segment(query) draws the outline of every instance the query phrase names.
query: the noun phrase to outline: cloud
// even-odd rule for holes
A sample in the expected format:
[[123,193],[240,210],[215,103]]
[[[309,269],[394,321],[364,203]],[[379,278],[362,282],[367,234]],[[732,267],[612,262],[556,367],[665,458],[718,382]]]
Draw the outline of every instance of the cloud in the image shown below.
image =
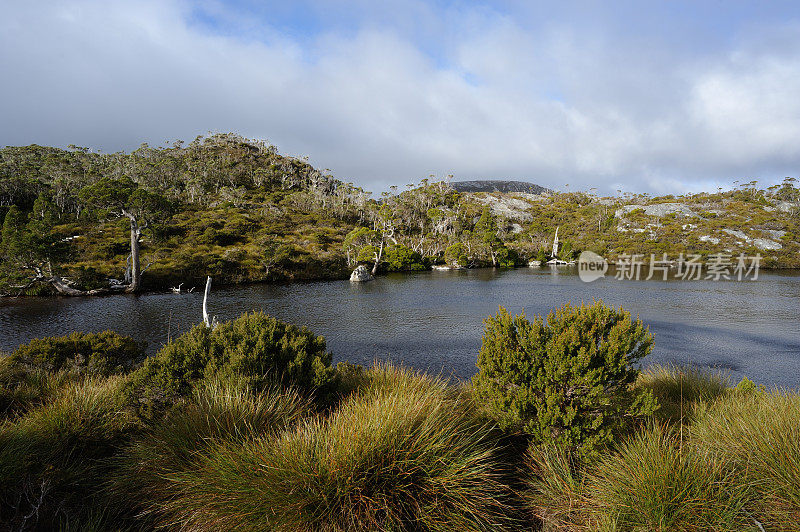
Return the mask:
[[155,144],[212,131],[231,131],[272,141],[285,153],[310,156],[311,162],[371,190],[381,190],[434,174],[470,178],[523,178],[554,188],[617,190],[672,192],[712,188],[746,176],[771,181],[797,173],[800,145],[794,142],[800,132],[800,51],[793,45],[800,30],[788,24],[781,28],[783,39],[767,40],[756,34],[691,54],[660,41],[616,34],[601,26],[575,26],[563,17],[549,21],[488,7],[439,8],[422,2],[390,4],[380,15],[366,5],[356,21],[345,19],[330,2],[317,2],[317,23],[287,29],[286,14],[232,7],[219,2],[193,3],[176,0],[125,2],[80,1],[68,2],[32,2],[0,6],[0,144],[77,144],[111,150],[135,148],[142,140]]

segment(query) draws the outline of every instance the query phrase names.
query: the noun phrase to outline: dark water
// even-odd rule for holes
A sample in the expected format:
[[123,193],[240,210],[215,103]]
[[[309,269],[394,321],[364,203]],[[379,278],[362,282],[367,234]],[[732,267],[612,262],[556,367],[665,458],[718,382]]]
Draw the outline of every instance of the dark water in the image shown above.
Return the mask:
[[[467,378],[473,374],[482,332],[482,320],[502,305],[513,313],[545,314],[565,302],[591,301],[596,298],[639,314],[655,334],[656,344],[646,363],[688,363],[723,368],[735,379],[745,375],[762,384],[800,387],[800,274],[761,272],[757,281],[618,281],[612,277],[585,284],[570,269],[478,270],[389,275],[363,285],[340,281],[285,285],[259,285],[212,290],[209,309],[222,320],[233,318],[247,310],[261,309],[284,320],[304,325],[325,336],[336,359],[365,364],[378,360],[401,361],[418,368]],[[74,330],[95,331],[111,329],[149,343],[150,352],[201,320],[202,293],[85,298],[0,300],[0,350],[8,350],[35,337],[66,334]]]

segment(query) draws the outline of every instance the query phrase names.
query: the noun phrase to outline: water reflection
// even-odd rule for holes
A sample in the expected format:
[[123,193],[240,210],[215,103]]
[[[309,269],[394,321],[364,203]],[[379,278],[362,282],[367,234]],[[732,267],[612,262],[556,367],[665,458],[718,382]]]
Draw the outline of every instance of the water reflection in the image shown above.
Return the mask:
[[[800,274],[762,273],[756,282],[666,281],[619,281],[610,276],[588,284],[581,282],[573,269],[542,269],[442,271],[387,275],[362,285],[339,281],[284,285],[261,285],[214,289],[209,310],[221,320],[233,318],[247,310],[260,309],[285,320],[307,326],[326,337],[335,359],[363,363],[388,359],[406,363],[425,370],[467,378],[473,374],[485,317],[502,305],[513,313],[544,314],[564,303],[603,299],[606,303],[625,308],[643,317],[656,337],[656,347],[647,362],[688,362],[727,369],[735,379],[743,375],[768,385],[800,386]],[[148,343],[151,352],[201,320],[202,294],[170,294],[85,298],[0,300],[0,349],[8,350],[35,337],[66,334],[74,330],[93,331],[112,329]]]

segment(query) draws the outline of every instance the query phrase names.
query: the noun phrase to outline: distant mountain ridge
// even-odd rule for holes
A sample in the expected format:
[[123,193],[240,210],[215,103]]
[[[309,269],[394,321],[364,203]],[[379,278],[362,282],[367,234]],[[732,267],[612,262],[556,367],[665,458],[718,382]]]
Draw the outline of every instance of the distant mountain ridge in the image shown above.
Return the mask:
[[537,194],[551,192],[549,189],[530,182],[507,180],[470,180],[466,181],[459,181],[451,182],[450,185],[459,192],[501,192],[505,193],[512,192],[517,192]]

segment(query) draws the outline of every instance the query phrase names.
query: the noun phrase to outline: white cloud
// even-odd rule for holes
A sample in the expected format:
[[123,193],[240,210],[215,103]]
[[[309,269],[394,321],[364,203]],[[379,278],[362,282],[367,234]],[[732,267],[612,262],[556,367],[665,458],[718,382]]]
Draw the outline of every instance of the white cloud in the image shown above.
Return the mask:
[[[680,192],[732,181],[746,174],[772,180],[795,173],[800,161],[800,100],[800,52],[743,41],[723,54],[686,57],[665,50],[628,47],[599,31],[585,33],[563,25],[538,25],[534,31],[522,21],[481,8],[444,13],[451,27],[432,56],[429,41],[414,40],[407,17],[394,28],[384,19],[351,32],[329,31],[302,42],[260,23],[237,38],[191,22],[191,6],[183,1],[85,2],[25,2],[0,8],[0,144],[80,144],[110,150],[135,147],[141,141],[156,143],[212,131],[232,131],[273,141],[283,152],[310,156],[313,163],[370,189],[383,189],[427,176],[454,173],[457,178],[522,178],[557,188],[596,187],[608,193],[621,186],[634,191]],[[411,13],[430,14],[430,8],[415,3]],[[430,38],[434,25],[428,20],[420,31]]]

